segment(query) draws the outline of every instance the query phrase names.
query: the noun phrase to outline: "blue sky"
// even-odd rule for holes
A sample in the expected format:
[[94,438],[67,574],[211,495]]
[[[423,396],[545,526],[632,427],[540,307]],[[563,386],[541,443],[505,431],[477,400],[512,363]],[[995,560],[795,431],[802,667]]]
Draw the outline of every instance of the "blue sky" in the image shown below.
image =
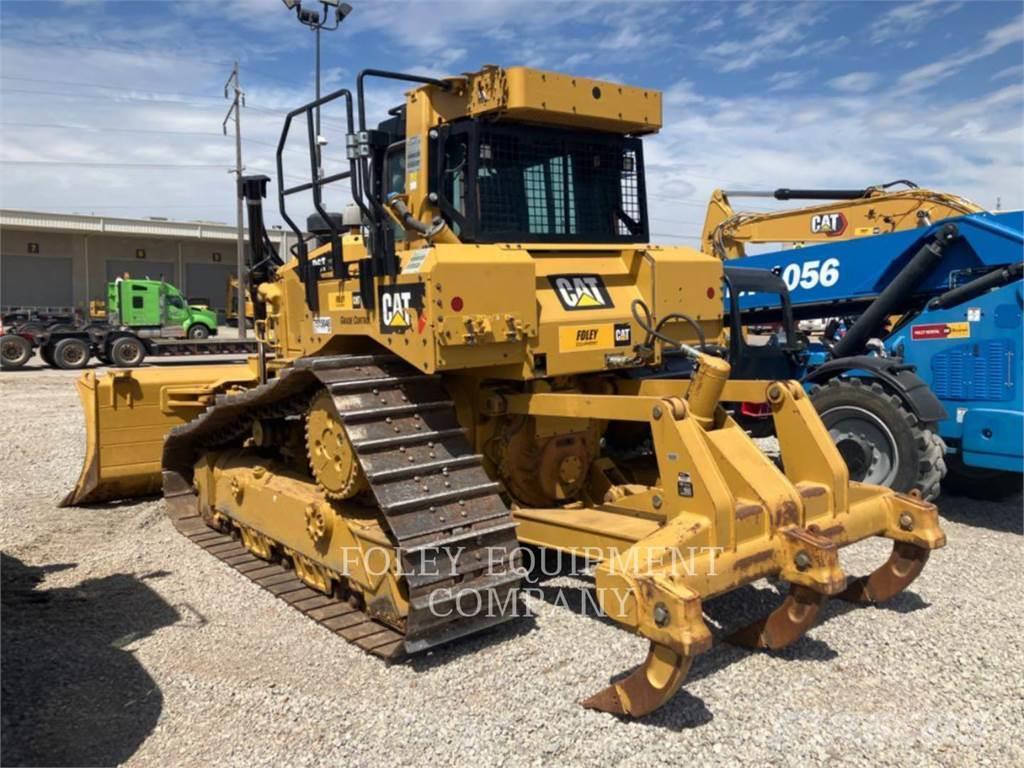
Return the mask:
[[[663,241],[684,242],[698,234],[707,197],[714,187],[859,186],[903,178],[1005,209],[1024,207],[1024,25],[1021,2],[546,2],[352,1],[355,10],[338,31],[323,36],[324,88],[348,85],[359,70],[371,66],[445,76],[475,69],[484,64],[523,64],[662,89],[665,94],[665,130],[646,142],[652,229]],[[313,37],[278,0],[191,0],[132,2],[2,0],[0,15],[0,206],[18,208],[233,222],[233,141],[220,135],[224,112],[223,83],[238,58],[248,105],[243,111],[244,157],[248,171],[270,171],[283,112],[312,97]],[[369,94],[378,115],[399,98],[400,90],[386,88]],[[327,114],[328,154],[343,155],[343,139]],[[286,155],[300,177],[304,155],[297,148]]]

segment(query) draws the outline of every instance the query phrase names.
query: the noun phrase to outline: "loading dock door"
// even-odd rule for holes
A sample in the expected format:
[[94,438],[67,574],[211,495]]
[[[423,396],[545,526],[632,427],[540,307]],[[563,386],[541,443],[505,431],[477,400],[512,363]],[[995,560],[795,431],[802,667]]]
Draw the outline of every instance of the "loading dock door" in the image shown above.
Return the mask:
[[222,312],[226,307],[226,298],[229,278],[235,275],[235,269],[228,265],[212,263],[186,263],[186,288],[185,293],[190,300],[203,299],[208,301],[210,307]]
[[0,260],[0,305],[12,306],[71,307],[73,303],[72,259],[68,257],[48,257],[32,255],[5,255]]

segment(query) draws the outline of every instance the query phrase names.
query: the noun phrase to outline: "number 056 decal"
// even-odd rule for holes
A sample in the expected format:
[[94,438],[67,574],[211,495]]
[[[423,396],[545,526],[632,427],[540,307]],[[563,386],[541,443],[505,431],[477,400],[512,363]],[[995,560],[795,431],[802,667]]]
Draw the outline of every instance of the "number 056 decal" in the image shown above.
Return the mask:
[[786,266],[783,270],[781,275],[789,290],[793,291],[799,288],[810,290],[819,286],[828,288],[834,286],[838,281],[840,276],[839,269],[840,263],[837,258],[829,258],[823,261],[817,260],[811,260],[801,263],[793,263]]

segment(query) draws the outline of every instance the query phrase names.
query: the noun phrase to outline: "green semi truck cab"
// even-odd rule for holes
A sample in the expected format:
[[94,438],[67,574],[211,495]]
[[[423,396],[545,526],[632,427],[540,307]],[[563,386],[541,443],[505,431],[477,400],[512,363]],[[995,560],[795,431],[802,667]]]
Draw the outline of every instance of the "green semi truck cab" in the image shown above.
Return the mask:
[[108,284],[108,322],[114,326],[121,326],[165,338],[179,338],[202,339],[217,335],[217,313],[204,306],[190,305],[175,286],[160,280],[125,278],[119,278]]

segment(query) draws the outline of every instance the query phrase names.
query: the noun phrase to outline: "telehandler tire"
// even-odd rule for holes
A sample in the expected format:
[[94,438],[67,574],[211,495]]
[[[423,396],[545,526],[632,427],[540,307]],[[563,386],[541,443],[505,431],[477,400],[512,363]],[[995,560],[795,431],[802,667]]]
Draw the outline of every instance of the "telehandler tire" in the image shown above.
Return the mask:
[[909,411],[901,399],[887,391],[877,382],[868,383],[858,378],[841,379],[835,378],[811,393],[811,399],[849,468],[851,480],[886,486],[903,493],[919,493],[924,500],[933,500],[939,495],[941,482],[946,473],[945,446],[940,437]]
[[75,338],[62,339],[55,345],[53,353],[53,361],[57,368],[68,370],[75,370],[84,368],[88,363],[91,356],[89,345],[83,340]]
[[9,334],[0,337],[0,364],[5,369],[15,369],[23,367],[33,355],[33,349],[31,343],[21,335]]
[[135,338],[129,337],[123,337],[115,340],[110,348],[109,361],[113,366],[130,368],[139,366],[145,358],[146,352],[142,342]]

